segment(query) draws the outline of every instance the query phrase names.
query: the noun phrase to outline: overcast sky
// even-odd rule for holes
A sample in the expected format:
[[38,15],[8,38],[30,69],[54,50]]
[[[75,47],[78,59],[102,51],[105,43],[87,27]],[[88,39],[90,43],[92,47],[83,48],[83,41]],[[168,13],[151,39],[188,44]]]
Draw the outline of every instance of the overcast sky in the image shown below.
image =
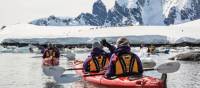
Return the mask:
[[[0,0],[0,25],[4,25],[20,23],[25,23],[37,18],[46,17],[47,17],[50,15],[61,16],[65,16],[74,17],[81,13],[82,12],[90,12],[92,11],[92,7],[93,3],[97,0]],[[102,0],[107,7],[107,8],[111,8],[114,4],[114,1],[116,0]]]

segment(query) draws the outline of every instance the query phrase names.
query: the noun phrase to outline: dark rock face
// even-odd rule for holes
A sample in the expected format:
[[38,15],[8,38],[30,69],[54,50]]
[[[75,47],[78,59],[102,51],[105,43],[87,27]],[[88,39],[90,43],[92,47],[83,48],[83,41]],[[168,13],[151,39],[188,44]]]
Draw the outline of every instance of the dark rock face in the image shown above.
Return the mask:
[[199,19],[200,17],[200,0],[192,0],[191,6],[193,11],[194,11],[194,19]]
[[111,26],[113,26],[121,24],[120,22],[122,21],[122,17],[124,17],[117,12],[118,11],[113,10],[109,10],[108,12],[108,16],[106,20],[106,23],[110,25]]
[[144,24],[143,23],[142,19],[141,10],[140,8],[129,8],[123,7],[118,4],[118,2],[115,2],[114,8],[108,11],[108,16],[106,20],[106,23],[110,23],[111,26],[118,26],[129,25],[133,25],[131,24],[135,22],[135,21],[139,22],[140,25]]
[[62,18],[56,17],[53,15],[49,16],[48,18],[44,18],[32,21],[32,22],[29,23],[32,24],[43,26],[56,26],[69,25],[70,23],[73,19],[71,18]]
[[100,26],[106,25],[109,26],[118,26],[129,25],[133,24],[133,22],[137,21],[141,24],[143,24],[142,20],[141,9],[137,8],[129,8],[131,9],[124,7],[120,6],[116,0],[114,7],[112,9],[108,10],[108,13],[105,6],[101,0],[98,0],[98,1],[94,3],[93,8],[92,14],[88,13],[83,13],[78,16],[75,20],[79,22],[80,24],[85,25],[83,24],[87,25]]
[[[135,8],[128,8],[125,6],[120,6],[120,3],[123,3],[116,0],[113,8],[107,10],[105,5],[104,4],[101,0],[97,0],[93,5],[92,13],[81,13],[78,17],[72,18],[61,18],[53,16],[49,16],[48,18],[39,19],[31,22],[29,23],[32,24],[43,26],[62,26],[81,25],[101,26],[131,26],[139,23],[139,25],[143,25],[143,24],[142,9],[146,4],[144,3],[148,3],[151,1],[149,0],[136,0],[136,6],[133,7]],[[195,20],[200,18],[200,0],[187,0],[192,3],[189,6],[188,4],[182,9],[177,8],[176,6],[168,8],[170,9],[168,16],[160,22],[158,23],[162,23],[162,22],[166,25],[177,24],[175,23],[184,21],[183,22],[191,20]],[[177,18],[180,17],[181,17],[181,19]]]
[[130,12],[134,17],[140,24],[141,25],[143,25],[142,17],[141,10],[140,8],[134,8],[130,9]]
[[38,20],[32,22],[29,24],[33,24],[43,26],[47,26],[47,21],[42,19],[38,19]]
[[[115,26],[118,25],[116,26],[122,25],[123,16],[128,16],[128,9],[126,9],[122,7],[116,2],[115,3],[114,8],[108,11],[108,16],[106,20],[106,23],[110,23],[111,26]],[[124,11],[127,10],[127,12]]]
[[95,15],[95,16],[98,21],[98,25],[104,25],[104,23],[107,17],[107,12],[106,7],[101,0],[99,0],[93,4],[93,9],[92,14]]
[[138,4],[142,6],[144,6],[145,2],[147,1],[148,3],[148,0],[138,0],[137,4]]
[[120,6],[118,2],[115,2],[114,9],[116,11],[121,15],[127,17],[131,14],[129,14],[129,9],[125,7]]
[[74,20],[72,19],[68,18],[70,19],[64,19],[62,20],[64,24],[65,23],[67,25],[69,25],[70,22]]
[[107,11],[105,6],[101,0],[96,1],[93,5],[93,7],[92,14],[88,13],[82,13],[76,18],[74,19],[80,23],[78,24],[85,25],[100,26],[104,25],[105,21],[107,17]]
[[191,20],[195,20],[200,18],[200,0],[191,0],[191,5],[190,6],[192,7],[188,8],[190,7],[183,8],[185,9],[180,10],[180,13],[177,9],[176,11],[176,7],[172,7],[170,10],[168,17],[164,19],[164,23],[167,25],[174,24],[175,19],[176,21],[176,16],[179,15],[181,16],[181,20],[188,20],[186,19]]
[[87,13],[83,13],[81,14],[76,18],[74,19],[76,20],[80,23],[78,24],[85,25],[90,25],[99,26],[98,20],[93,14]]
[[194,11],[192,9],[188,8],[184,9],[186,10],[181,10],[181,20],[185,20],[188,19],[193,20],[194,18]]
[[81,25],[89,25],[96,26],[100,26],[104,25],[105,21],[105,20],[107,17],[107,11],[105,6],[101,0],[97,0],[99,1],[96,1],[93,5],[92,15],[91,13],[82,13],[77,17],[74,19]]
[[[101,0],[97,0],[93,5],[92,13],[82,13],[77,17],[73,19],[71,18],[65,18],[65,19],[53,16],[50,16],[47,18],[40,19],[30,22],[32,24],[44,26],[59,26],[59,23],[66,26],[69,25],[83,25],[100,26],[123,26],[132,25],[136,22],[140,22],[139,23],[141,26],[143,24],[142,20],[141,9],[139,8],[128,8],[124,6],[120,6],[118,2],[116,1],[114,6],[113,8],[108,10],[108,13],[106,7],[102,1]],[[144,0],[141,0],[143,1],[137,2],[138,7],[142,4],[144,4]]]
[[176,60],[175,59],[177,60],[188,61],[200,61],[200,51],[195,51],[197,52],[192,52],[179,54],[171,58],[168,59],[172,60]]
[[7,27],[5,25],[0,28],[2,30]]
[[172,7],[170,10],[168,17],[164,19],[164,23],[167,25],[174,24],[174,23],[176,16],[176,11],[177,13],[176,7]]

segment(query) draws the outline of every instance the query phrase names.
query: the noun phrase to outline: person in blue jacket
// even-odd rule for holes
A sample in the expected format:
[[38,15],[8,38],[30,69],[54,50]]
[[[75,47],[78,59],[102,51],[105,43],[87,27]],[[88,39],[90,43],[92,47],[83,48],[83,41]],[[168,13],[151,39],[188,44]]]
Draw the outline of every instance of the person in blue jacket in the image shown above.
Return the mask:
[[142,75],[143,71],[143,69],[141,61],[139,57],[135,54],[131,52],[130,44],[127,38],[123,37],[122,37],[118,39],[116,43],[117,47],[118,48],[115,48],[114,52],[111,57],[110,60],[109,66],[107,71],[105,75],[106,78],[110,78],[114,76],[127,76],[138,75]]

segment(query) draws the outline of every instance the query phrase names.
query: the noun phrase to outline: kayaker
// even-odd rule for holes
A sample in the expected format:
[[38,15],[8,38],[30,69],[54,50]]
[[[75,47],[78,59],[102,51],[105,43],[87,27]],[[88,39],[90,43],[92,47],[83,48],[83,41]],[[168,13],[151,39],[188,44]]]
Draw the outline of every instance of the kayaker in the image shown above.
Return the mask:
[[86,60],[85,60],[83,65],[84,71],[83,69],[84,73],[94,72],[98,72],[102,71],[105,67],[106,66],[108,66],[110,58],[109,60],[109,56],[110,57],[108,53],[103,50],[103,46],[98,42],[94,42],[92,45],[92,50],[90,54]]
[[110,59],[110,62],[109,67],[105,75],[106,78],[112,78],[114,76],[127,76],[138,75],[142,75],[143,71],[143,69],[141,61],[139,57],[135,54],[131,52],[130,44],[127,38],[123,37],[122,37],[118,39],[116,43],[117,47],[112,55]]
[[155,54],[155,46],[152,45],[152,43],[149,47],[148,45],[148,50],[147,51],[148,55],[153,54]]
[[141,57],[146,57],[146,53],[147,51],[145,47],[144,48],[144,44],[141,44],[140,47],[138,56]]
[[32,53],[34,52],[32,47],[29,47],[29,52]]
[[56,54],[55,55],[56,58],[60,58],[60,52],[58,48],[57,48],[55,44],[53,44],[53,50],[54,50]]
[[44,45],[39,46],[39,49],[42,51],[39,53],[44,54],[45,50],[47,50],[48,46],[46,44]]
[[59,65],[59,59],[60,55],[59,50],[55,47],[53,46],[55,45],[49,44],[47,49],[44,51],[43,56],[43,65],[50,66],[55,66]]

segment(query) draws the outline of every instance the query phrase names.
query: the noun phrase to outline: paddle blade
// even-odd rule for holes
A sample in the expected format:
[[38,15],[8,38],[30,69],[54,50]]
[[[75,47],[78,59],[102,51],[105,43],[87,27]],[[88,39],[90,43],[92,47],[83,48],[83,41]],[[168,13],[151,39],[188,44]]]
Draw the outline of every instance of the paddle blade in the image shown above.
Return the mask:
[[143,68],[152,68],[156,66],[156,62],[151,58],[148,57],[144,58],[140,58],[143,66]]
[[61,67],[57,66],[42,66],[42,70],[45,75],[50,76],[60,76],[64,73],[65,69]]
[[155,69],[160,73],[172,73],[178,71],[180,67],[180,63],[178,62],[168,62],[160,65],[156,68]]

